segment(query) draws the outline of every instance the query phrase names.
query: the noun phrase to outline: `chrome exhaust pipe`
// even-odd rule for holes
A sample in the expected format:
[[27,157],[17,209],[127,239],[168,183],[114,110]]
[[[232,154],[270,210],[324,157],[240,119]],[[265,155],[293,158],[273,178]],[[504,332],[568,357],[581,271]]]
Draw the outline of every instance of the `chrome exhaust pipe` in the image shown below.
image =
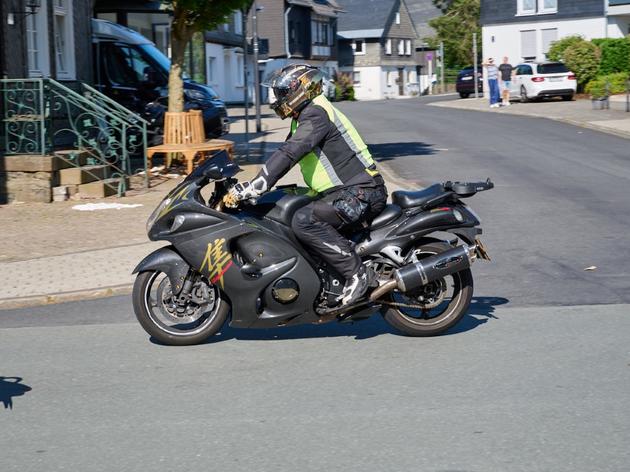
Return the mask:
[[431,256],[416,263],[407,265],[394,271],[392,279],[374,290],[370,296],[370,301],[375,301],[395,289],[404,292],[410,291],[446,276],[469,268],[476,258],[476,246],[469,246],[465,244],[439,254]]

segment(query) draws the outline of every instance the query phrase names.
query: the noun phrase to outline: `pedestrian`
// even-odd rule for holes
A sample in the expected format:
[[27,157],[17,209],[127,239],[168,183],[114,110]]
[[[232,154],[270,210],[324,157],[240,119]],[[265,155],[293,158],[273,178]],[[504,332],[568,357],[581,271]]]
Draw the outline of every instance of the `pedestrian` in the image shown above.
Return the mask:
[[489,91],[490,107],[493,108],[498,108],[499,106],[500,94],[498,81],[499,71],[495,64],[493,58],[488,58],[487,61],[482,64],[486,69],[486,74],[488,82]]
[[498,68],[501,74],[501,84],[502,102],[502,106],[510,106],[510,94],[511,82],[513,67],[509,62],[508,56],[504,56],[502,64]]

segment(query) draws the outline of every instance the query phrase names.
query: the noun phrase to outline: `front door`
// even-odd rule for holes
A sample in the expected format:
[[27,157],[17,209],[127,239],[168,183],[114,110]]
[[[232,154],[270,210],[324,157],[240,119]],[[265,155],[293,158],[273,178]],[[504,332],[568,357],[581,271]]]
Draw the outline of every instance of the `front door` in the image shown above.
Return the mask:
[[398,72],[398,81],[397,79],[398,85],[398,92],[400,96],[404,95],[404,69],[399,67]]

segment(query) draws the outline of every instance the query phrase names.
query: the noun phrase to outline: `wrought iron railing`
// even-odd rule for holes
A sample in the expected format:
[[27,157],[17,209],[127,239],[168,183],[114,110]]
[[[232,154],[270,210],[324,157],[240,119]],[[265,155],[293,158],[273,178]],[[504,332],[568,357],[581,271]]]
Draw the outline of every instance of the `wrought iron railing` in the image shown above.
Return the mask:
[[146,165],[147,121],[86,84],[78,83],[78,92],[52,79],[1,79],[0,90],[2,97],[2,114],[5,154],[38,154],[45,155],[63,149],[73,149],[80,152],[63,154],[65,160],[76,166],[82,165],[84,159],[80,160],[74,156],[88,156],[88,163],[108,166],[108,177],[119,178],[118,194],[124,193],[127,185],[127,177],[139,169],[132,169],[132,157],[141,158],[143,165],[145,185],[149,185]]

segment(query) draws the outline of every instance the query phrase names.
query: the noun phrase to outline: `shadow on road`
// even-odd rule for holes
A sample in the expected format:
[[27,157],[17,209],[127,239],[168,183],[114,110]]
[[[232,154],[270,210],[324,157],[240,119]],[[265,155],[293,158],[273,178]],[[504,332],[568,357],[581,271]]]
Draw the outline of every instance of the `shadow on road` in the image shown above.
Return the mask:
[[[211,337],[206,341],[207,345],[232,339],[241,340],[285,340],[334,337],[353,337],[358,340],[368,339],[385,334],[402,335],[397,331],[388,325],[381,316],[374,315],[369,319],[352,323],[342,323],[332,322],[321,325],[302,325],[269,329],[242,329],[232,328],[226,325],[219,334]],[[467,313],[455,327],[447,331],[444,335],[451,335],[469,331],[485,323],[491,318],[497,319],[493,314],[496,306],[506,304],[509,300],[498,297],[474,297]],[[149,338],[153,344],[162,345],[159,341]]]
[[384,161],[391,160],[397,157],[430,155],[435,154],[435,152],[432,145],[421,142],[397,142],[392,143],[368,144],[368,147],[375,160],[380,161]]
[[496,306],[503,305],[509,303],[508,299],[500,297],[473,297],[468,311],[459,323],[445,333],[445,335],[449,335],[456,334],[474,329],[480,325],[485,323],[490,319],[498,319],[494,314]]
[[21,396],[33,388],[21,383],[22,379],[21,377],[8,377],[0,376],[0,402],[4,404],[5,409],[13,409],[13,404],[12,397]]

